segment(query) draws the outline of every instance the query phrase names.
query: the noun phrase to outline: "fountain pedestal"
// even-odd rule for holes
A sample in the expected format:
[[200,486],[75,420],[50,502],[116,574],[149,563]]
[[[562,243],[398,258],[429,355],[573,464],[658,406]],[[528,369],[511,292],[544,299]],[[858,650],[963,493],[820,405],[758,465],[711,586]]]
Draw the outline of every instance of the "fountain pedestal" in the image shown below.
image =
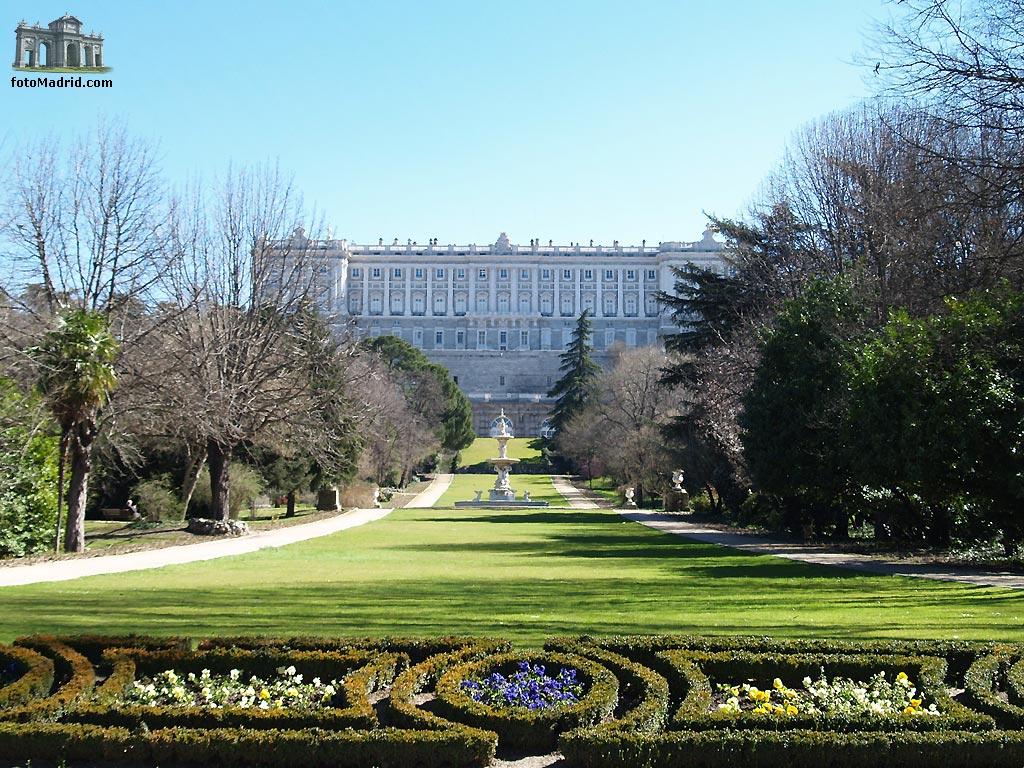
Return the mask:
[[489,498],[487,502],[480,500],[481,492],[477,492],[477,498],[472,501],[456,502],[455,507],[481,507],[504,506],[531,507],[548,507],[548,502],[538,502],[530,500],[527,493],[522,501],[516,501],[516,493],[511,486],[510,480],[511,468],[520,461],[507,456],[507,443],[513,436],[507,432],[507,422],[502,408],[500,422],[500,430],[495,437],[498,443],[499,457],[489,459],[489,463],[494,466],[497,473],[497,478],[493,487],[489,492]]

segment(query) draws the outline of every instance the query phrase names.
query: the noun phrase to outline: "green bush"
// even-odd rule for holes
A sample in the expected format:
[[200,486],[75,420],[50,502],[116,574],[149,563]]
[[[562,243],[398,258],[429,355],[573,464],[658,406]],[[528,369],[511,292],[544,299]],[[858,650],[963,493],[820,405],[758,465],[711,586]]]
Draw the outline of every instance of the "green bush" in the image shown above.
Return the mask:
[[140,514],[147,520],[152,522],[181,520],[183,516],[183,510],[177,494],[173,491],[169,474],[139,482],[133,490],[133,497]]
[[19,557],[52,548],[56,523],[59,438],[54,434],[41,410],[38,398],[23,396],[9,379],[0,378],[0,558]]
[[[249,510],[251,505],[264,490],[265,482],[256,470],[245,464],[238,462],[231,464],[229,476],[229,514],[231,518],[237,520],[243,512]],[[212,498],[208,468],[204,466],[200,472],[189,506],[189,514],[193,517],[209,517]]]

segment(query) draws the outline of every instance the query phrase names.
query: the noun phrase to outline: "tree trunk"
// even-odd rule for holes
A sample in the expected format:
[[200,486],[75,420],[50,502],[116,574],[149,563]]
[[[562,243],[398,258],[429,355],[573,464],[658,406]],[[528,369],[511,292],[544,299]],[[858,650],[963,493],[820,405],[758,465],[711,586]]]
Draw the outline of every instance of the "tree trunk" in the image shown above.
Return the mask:
[[198,482],[199,477],[202,468],[206,461],[207,450],[203,448],[197,451],[191,458],[186,468],[182,486],[182,506],[184,517],[189,518],[188,512],[191,499]]
[[72,434],[70,442],[70,476],[67,499],[67,516],[65,532],[65,552],[85,552],[84,523],[88,489],[88,481],[91,470],[91,447],[93,436],[93,430],[89,424],[81,424]]
[[211,518],[224,521],[230,520],[229,495],[229,470],[232,452],[232,447],[221,444],[213,440],[209,440],[207,446],[207,462],[209,467],[211,487]]
[[287,495],[287,507],[285,517],[290,518],[295,516],[296,498],[296,492],[292,489]]
[[57,516],[55,532],[55,552],[59,554],[61,546],[61,528],[63,520],[63,515],[65,495],[65,475],[67,463],[68,449],[68,445],[70,438],[70,432],[64,429],[60,439],[59,448],[58,483],[57,506]]

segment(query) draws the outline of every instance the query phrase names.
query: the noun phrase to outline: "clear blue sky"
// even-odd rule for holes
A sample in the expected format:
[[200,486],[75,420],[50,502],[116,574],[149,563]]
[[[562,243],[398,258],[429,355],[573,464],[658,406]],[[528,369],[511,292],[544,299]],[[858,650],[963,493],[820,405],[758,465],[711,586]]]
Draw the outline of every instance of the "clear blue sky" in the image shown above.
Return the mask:
[[234,164],[278,159],[333,228],[336,236],[360,242],[439,238],[442,243],[493,242],[502,230],[520,244],[530,239],[632,243],[698,239],[705,224],[704,211],[727,217],[739,216],[800,125],[869,95],[868,71],[850,62],[862,50],[871,21],[891,13],[884,0],[719,0],[629,0],[408,1],[164,2],[81,0],[0,0],[8,68],[14,59],[14,30],[20,19],[44,24],[69,12],[105,37],[105,54],[115,86],[110,91],[19,89],[0,84],[0,137],[9,151],[34,134],[70,135],[104,117],[126,120],[132,132],[158,142],[163,170],[174,181],[198,172],[208,175]]

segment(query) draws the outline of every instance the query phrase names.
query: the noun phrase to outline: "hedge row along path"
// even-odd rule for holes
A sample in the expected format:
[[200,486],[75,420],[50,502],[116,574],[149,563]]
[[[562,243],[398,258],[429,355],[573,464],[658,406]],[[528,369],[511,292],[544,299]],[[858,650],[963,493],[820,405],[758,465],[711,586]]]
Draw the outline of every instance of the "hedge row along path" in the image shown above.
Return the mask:
[[[381,519],[393,510],[385,509],[357,509],[332,518],[237,538],[227,538],[195,544],[132,553],[39,563],[31,565],[0,567],[0,587],[69,580],[85,576],[127,572],[243,554],[324,536]],[[689,522],[679,516],[639,510],[617,510],[626,519],[667,533],[738,550],[820,565],[845,568],[865,572],[1024,590],[1024,575],[1007,572],[973,570],[926,563],[907,563],[859,554],[832,552],[821,548],[725,531]],[[571,509],[594,509],[608,505],[607,501],[574,486],[567,477],[554,475],[550,478],[556,491],[563,495]],[[407,508],[431,508],[451,485],[453,474],[438,474],[426,489],[406,504]]]

